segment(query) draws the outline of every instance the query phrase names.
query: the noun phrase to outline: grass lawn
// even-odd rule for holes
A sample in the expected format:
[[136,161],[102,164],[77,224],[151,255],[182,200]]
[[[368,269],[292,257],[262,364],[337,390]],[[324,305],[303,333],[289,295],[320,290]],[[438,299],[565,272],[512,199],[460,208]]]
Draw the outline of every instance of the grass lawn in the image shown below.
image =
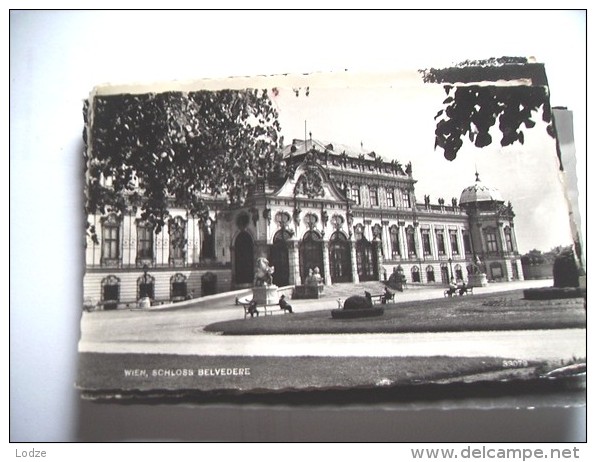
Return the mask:
[[312,334],[337,333],[387,333],[510,330],[577,328],[586,327],[586,316],[583,298],[552,300],[523,300],[523,290],[500,293],[398,303],[383,305],[385,310],[383,316],[358,319],[333,319],[329,310],[259,317],[220,322],[208,325],[205,330],[230,335]]
[[[80,353],[78,386],[89,392],[114,390],[116,394],[122,392],[167,390],[181,392],[185,390],[206,391],[275,391],[310,390],[328,388],[383,387],[427,384],[441,382],[453,383],[480,380],[510,380],[516,378],[535,378],[548,368],[548,364],[534,361],[523,362],[491,357],[317,357],[306,357],[194,356],[176,355]],[[238,373],[242,369],[244,374],[230,375],[235,368]],[[220,374],[222,370],[227,371],[225,376]]]

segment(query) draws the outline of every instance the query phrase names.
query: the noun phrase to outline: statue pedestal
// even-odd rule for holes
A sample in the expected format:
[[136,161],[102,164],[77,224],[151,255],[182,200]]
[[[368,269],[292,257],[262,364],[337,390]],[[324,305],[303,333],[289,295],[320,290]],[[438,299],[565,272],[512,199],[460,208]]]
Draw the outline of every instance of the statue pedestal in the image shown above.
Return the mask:
[[141,308],[151,308],[151,299],[148,297],[142,297],[138,302],[138,307]]
[[258,304],[264,304],[271,305],[278,304],[279,300],[278,295],[278,286],[274,285],[270,285],[268,286],[257,286],[252,288],[253,296],[253,300]]
[[472,274],[468,276],[468,285],[471,287],[484,287],[488,285],[488,283],[487,278],[485,273],[480,273],[476,274]]

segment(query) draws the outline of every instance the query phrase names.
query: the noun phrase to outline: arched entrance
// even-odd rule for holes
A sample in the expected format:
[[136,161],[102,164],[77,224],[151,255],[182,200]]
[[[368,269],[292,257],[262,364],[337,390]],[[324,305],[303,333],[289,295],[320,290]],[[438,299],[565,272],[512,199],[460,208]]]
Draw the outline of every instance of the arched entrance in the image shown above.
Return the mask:
[[360,281],[367,281],[378,280],[377,265],[377,255],[374,247],[364,236],[356,242],[356,255],[358,272]]
[[450,280],[449,269],[446,263],[441,263],[441,282],[444,284],[449,284]]
[[253,240],[250,234],[245,231],[241,231],[236,238],[234,248],[234,278],[235,284],[252,284],[254,276],[254,247]]
[[270,254],[269,259],[270,265],[274,266],[273,283],[278,286],[284,286],[289,285],[289,261],[288,242],[292,235],[285,230],[280,230],[275,235],[273,239],[273,243],[270,249]]
[[321,274],[324,274],[323,263],[323,244],[320,235],[314,231],[307,231],[305,234],[300,244],[299,258],[300,262],[300,272],[303,284],[305,283],[309,269],[314,270],[315,267],[319,268]]
[[340,232],[336,232],[330,237],[329,248],[330,271],[332,283],[351,282],[352,278],[351,271],[351,259],[350,246],[349,242],[344,234]]

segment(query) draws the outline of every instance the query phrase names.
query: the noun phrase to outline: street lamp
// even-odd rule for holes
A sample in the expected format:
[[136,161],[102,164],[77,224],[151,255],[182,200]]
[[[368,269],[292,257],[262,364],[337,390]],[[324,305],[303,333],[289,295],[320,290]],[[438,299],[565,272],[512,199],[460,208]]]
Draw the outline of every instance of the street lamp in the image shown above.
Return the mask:
[[450,273],[450,280],[453,279],[452,261],[452,260],[451,256],[450,258],[448,258]]

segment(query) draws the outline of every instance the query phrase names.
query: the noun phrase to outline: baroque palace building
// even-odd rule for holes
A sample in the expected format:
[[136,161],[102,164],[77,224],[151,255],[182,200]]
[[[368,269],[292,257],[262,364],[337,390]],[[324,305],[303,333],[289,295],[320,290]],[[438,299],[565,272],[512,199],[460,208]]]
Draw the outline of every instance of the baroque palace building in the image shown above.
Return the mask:
[[404,274],[407,284],[446,285],[450,279],[466,280],[469,272],[481,270],[491,282],[523,279],[514,228],[514,214],[510,203],[506,205],[498,190],[484,185],[477,175],[474,184],[464,189],[460,197],[432,204],[428,195],[422,202],[417,202],[411,162],[404,166],[397,161],[386,162],[379,155],[312,140],[296,140],[284,149],[287,176],[279,181],[258,183],[242,207],[230,208],[223,198],[211,197],[209,219],[201,221],[173,205],[170,212],[175,222],[157,234],[140,219],[140,212],[132,208],[125,215],[90,216],[89,221],[96,227],[99,243],[87,238],[84,294],[86,307],[108,308],[133,307],[140,298],[148,296],[156,303],[188,299],[253,286],[255,259],[265,257],[275,269],[272,282],[280,287],[304,284],[309,271],[318,268],[325,284],[387,280],[395,271]]

